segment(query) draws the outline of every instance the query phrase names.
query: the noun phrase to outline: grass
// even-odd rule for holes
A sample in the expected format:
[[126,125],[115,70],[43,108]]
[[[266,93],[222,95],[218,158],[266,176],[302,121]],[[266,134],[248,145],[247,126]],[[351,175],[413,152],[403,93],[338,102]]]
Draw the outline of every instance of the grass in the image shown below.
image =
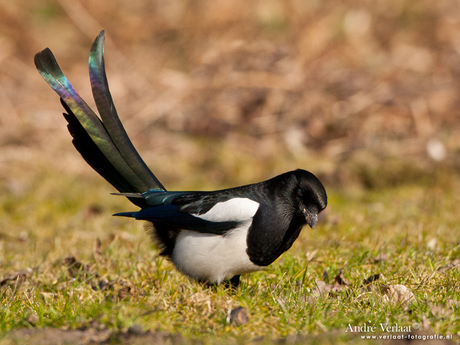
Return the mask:
[[[234,292],[221,286],[210,288],[189,280],[176,272],[171,264],[159,256],[145,232],[142,223],[133,220],[110,217],[112,213],[133,209],[126,200],[108,195],[110,188],[99,177],[71,179],[67,176],[42,173],[35,177],[25,191],[13,193],[5,184],[0,197],[0,302],[0,331],[6,335],[13,329],[32,328],[86,329],[110,331],[107,342],[116,343],[122,341],[121,337],[133,330],[178,334],[187,339],[198,339],[206,343],[216,343],[218,338],[243,344],[247,339],[275,339],[292,337],[312,341],[311,335],[332,337],[331,342],[347,341],[354,336],[346,328],[372,323],[380,329],[380,324],[407,326],[419,324],[422,331],[431,334],[460,335],[460,247],[458,225],[459,183],[453,178],[447,183],[430,186],[408,184],[371,190],[328,188],[329,204],[327,211],[314,231],[306,227],[292,249],[264,271],[244,276],[239,290]],[[397,284],[410,288],[416,298],[410,303],[389,302],[379,289]],[[228,321],[229,312],[240,305],[250,313],[249,322],[237,326]],[[341,271],[345,281],[329,292],[320,293],[318,281],[324,281],[330,288],[334,287],[334,279]],[[375,289],[366,289],[364,279],[380,273]]]
[[[299,1],[221,1],[213,2],[153,1],[117,2],[116,6],[100,6],[94,1],[32,1],[3,1],[0,10],[5,20],[0,21],[0,147],[0,344],[22,343],[33,331],[60,330],[61,343],[79,343],[61,339],[79,329],[94,342],[122,343],[160,334],[180,334],[183,342],[220,343],[225,339],[229,344],[284,338],[286,342],[337,343],[356,339],[346,328],[367,323],[409,326],[420,323],[419,333],[459,335],[459,277],[460,259],[458,206],[460,187],[457,162],[460,149],[457,102],[458,80],[457,34],[452,19],[459,2],[439,5],[437,1],[378,2],[372,7],[367,2]],[[245,276],[237,293],[221,287],[210,289],[179,275],[170,263],[160,258],[139,221],[110,217],[113,213],[135,209],[126,199],[108,195],[114,190],[74,155],[56,97],[33,67],[33,54],[49,45],[68,77],[91,105],[86,60],[90,44],[101,28],[107,31],[106,59],[111,89],[120,114],[142,155],[161,166],[160,180],[178,189],[213,189],[254,181],[301,166],[323,171],[330,200],[327,212],[314,230],[305,229],[291,250],[264,271]],[[433,167],[425,153],[429,138],[442,141],[448,155],[441,164],[451,165],[458,175]],[[398,284],[413,291],[413,303],[390,303],[384,292]],[[229,312],[240,305],[249,311],[249,322],[237,326],[228,321]],[[363,188],[337,188],[357,179]],[[378,274],[380,278],[368,288],[363,280]],[[411,160],[422,160],[430,167],[414,165]],[[176,343],[177,338],[165,338],[165,342]],[[143,343],[162,343],[144,339]]]

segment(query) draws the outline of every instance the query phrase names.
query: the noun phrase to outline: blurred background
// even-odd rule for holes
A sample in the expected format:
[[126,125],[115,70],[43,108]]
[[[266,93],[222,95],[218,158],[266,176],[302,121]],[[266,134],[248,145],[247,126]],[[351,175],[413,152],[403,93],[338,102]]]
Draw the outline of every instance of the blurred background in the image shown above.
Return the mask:
[[92,0],[0,0],[0,189],[5,193],[22,194],[45,174],[56,173],[60,175],[99,179],[71,146],[58,97],[34,69],[33,55],[47,46],[52,50],[65,74],[84,99],[93,106],[88,74],[87,61],[92,42],[102,29],[106,30],[105,58],[109,83],[118,112],[135,145],[159,179],[170,189],[190,188],[210,189],[258,181],[294,168],[304,168],[320,176],[327,186],[353,185],[376,188],[410,182],[425,183],[455,175],[459,169],[460,141],[459,91],[460,81],[460,3],[455,0],[356,0],[352,1],[312,0],[270,0],[258,1],[236,0],[139,0],[104,2]]
[[[318,334],[330,329],[335,338],[347,320],[372,320],[409,326],[414,321],[433,334],[458,334],[458,299],[452,292],[458,289],[460,169],[460,0],[0,0],[0,282],[7,312],[0,322],[0,331],[20,327],[102,330],[98,325],[119,331],[140,323],[144,329],[189,335],[218,334],[274,335],[274,340],[303,330]],[[229,298],[218,292],[212,299],[197,297],[195,284],[183,285],[186,280],[161,259],[145,233],[143,223],[110,215],[117,212],[136,210],[127,199],[108,195],[116,190],[91,169],[72,146],[59,98],[35,70],[33,55],[49,46],[69,81],[94,110],[87,65],[91,45],[101,30],[106,32],[105,59],[108,81],[119,116],[138,151],[164,186],[172,190],[211,190],[258,182],[299,167],[318,175],[328,192],[329,204],[315,231],[304,231],[290,252],[263,273],[246,276],[244,283],[264,298],[257,302],[243,302],[248,294]],[[378,276],[382,282],[412,287],[420,303],[409,311],[377,304],[378,299],[362,299],[362,279]],[[333,283],[335,274],[355,291],[335,294],[326,302],[312,302],[304,296],[318,279]],[[230,304],[249,306],[252,320],[246,328],[230,328],[224,321]],[[295,320],[308,302],[308,318]],[[76,281],[74,268],[83,267]],[[103,295],[93,293],[106,288]]]

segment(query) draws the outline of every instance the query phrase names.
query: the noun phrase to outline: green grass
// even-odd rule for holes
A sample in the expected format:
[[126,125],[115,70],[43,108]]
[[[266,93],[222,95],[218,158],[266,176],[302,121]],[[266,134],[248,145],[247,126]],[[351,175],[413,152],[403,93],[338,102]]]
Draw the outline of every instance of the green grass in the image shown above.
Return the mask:
[[[169,262],[160,257],[145,232],[142,223],[133,220],[111,217],[112,213],[134,209],[125,199],[108,195],[111,190],[102,179],[75,179],[43,173],[35,178],[23,193],[13,193],[4,185],[0,197],[0,280],[17,271],[23,271],[23,278],[3,282],[0,288],[0,331],[5,334],[17,328],[108,329],[112,331],[111,342],[121,341],[116,337],[134,326],[154,332],[180,334],[186,339],[198,339],[214,344],[217,337],[242,344],[248,339],[278,339],[295,335],[308,338],[312,335],[334,337],[332,342],[345,341],[353,336],[347,330],[348,325],[359,326],[367,323],[410,326],[417,322],[429,334],[460,335],[460,262],[459,222],[458,211],[460,188],[454,177],[449,183],[431,186],[405,185],[370,190],[356,189],[343,190],[328,188],[329,204],[327,211],[314,231],[306,227],[292,249],[264,271],[244,276],[239,290],[234,292],[221,286],[214,288],[205,287],[180,275]],[[412,290],[416,299],[411,303],[388,302],[378,289],[366,289],[362,281],[375,274],[382,274],[375,286],[401,284]],[[341,270],[348,285],[319,296],[314,293],[318,281],[334,284],[334,278]],[[249,322],[239,326],[230,324],[227,318],[230,310],[239,306],[246,307],[250,315]],[[64,259],[72,256],[83,265],[78,268],[64,265]]]

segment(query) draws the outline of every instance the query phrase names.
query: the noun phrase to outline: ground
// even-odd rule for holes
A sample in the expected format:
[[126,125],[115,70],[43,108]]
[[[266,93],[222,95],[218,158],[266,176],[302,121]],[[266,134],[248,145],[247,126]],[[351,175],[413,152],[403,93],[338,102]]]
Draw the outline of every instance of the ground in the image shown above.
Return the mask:
[[[460,333],[458,288],[460,261],[458,201],[460,193],[460,119],[458,115],[460,6],[457,1],[276,1],[132,1],[109,6],[96,1],[44,0],[0,1],[0,327],[2,343],[140,343],[150,341],[169,343],[299,343],[376,342],[360,336],[452,336],[455,343]],[[180,275],[158,252],[149,239],[142,222],[110,216],[114,213],[137,209],[122,197],[109,195],[115,190],[87,166],[71,145],[58,98],[40,77],[33,65],[33,54],[50,46],[66,75],[89,104],[93,106],[86,63],[91,44],[101,29],[106,29],[106,62],[109,84],[121,118],[136,147],[162,183],[170,190],[209,190],[257,182],[299,167],[313,172],[321,179],[329,195],[329,204],[314,230],[305,228],[291,250],[264,271],[244,276],[239,290],[205,287]]]

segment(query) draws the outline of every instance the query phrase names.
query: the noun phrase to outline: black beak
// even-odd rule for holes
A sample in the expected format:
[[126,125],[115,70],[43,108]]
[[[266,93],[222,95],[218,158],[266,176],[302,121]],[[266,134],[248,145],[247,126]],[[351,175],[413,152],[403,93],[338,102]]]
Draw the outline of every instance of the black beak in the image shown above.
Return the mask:
[[314,228],[316,224],[318,219],[318,215],[317,213],[313,213],[306,208],[307,207],[302,207],[302,212],[305,217],[307,223],[312,229]]
[[318,215],[316,214],[314,215],[313,215],[308,219],[307,217],[307,223],[312,229],[314,228],[316,224],[318,219]]

